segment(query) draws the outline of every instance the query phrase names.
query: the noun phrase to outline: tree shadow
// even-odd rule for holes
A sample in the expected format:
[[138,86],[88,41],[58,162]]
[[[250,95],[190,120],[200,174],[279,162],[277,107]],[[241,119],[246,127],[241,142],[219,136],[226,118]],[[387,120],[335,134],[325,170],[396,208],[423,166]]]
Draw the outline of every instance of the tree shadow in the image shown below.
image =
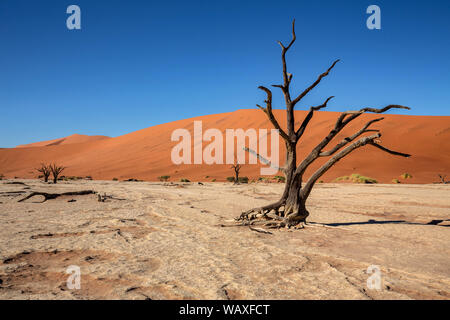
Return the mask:
[[[450,219],[442,220],[431,220],[430,222],[426,223],[412,222],[404,220],[378,220],[370,219],[367,221],[350,222],[332,223],[321,223],[322,225],[334,227],[342,226],[361,225],[377,224],[381,225],[386,224],[397,224],[418,225],[433,225],[443,227],[450,227],[450,225],[439,225],[439,223],[441,223],[445,221],[450,221]],[[309,223],[314,224],[319,224],[314,222],[309,222]]]

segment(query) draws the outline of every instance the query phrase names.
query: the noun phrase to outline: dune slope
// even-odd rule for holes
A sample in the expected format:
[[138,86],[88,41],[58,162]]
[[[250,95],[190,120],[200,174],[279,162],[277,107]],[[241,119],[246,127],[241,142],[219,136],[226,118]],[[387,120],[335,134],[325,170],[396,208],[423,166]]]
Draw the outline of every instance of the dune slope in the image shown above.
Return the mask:
[[[181,128],[188,129],[193,136],[193,121],[202,121],[203,132],[210,128],[216,128],[224,133],[226,129],[273,129],[263,112],[259,110],[250,110],[246,109],[228,113],[205,116],[168,123],[148,128],[117,137],[91,140],[77,143],[55,143],[33,144],[33,148],[0,149],[0,172],[7,177],[35,178],[37,174],[34,169],[41,162],[57,162],[67,167],[65,176],[91,176],[95,179],[125,179],[134,178],[153,181],[162,175],[169,175],[171,181],[185,178],[195,181],[225,180],[227,176],[232,176],[230,165],[224,164],[190,164],[174,165],[171,160],[171,149],[179,143],[171,140],[171,135],[174,130]],[[398,179],[403,183],[430,183],[438,181],[437,174],[450,174],[450,117],[425,116],[384,115],[385,120],[372,125],[374,129],[382,129],[381,143],[388,148],[411,154],[411,158],[406,159],[385,153],[371,146],[366,146],[355,151],[337,164],[322,177],[323,182],[332,181],[338,177],[356,173],[373,178],[380,182],[389,183],[394,179]],[[329,132],[339,115],[335,112],[317,112],[298,146],[300,160]],[[336,143],[361,128],[365,122],[379,116],[368,114],[362,116],[340,134],[332,143]],[[260,165],[244,164],[240,175],[257,179],[260,175]],[[284,110],[275,110],[275,114],[282,126],[286,124]],[[297,126],[306,115],[306,111],[296,111]],[[323,158],[306,172],[307,177],[326,159]],[[280,162],[283,163],[284,153],[284,145],[280,139]],[[413,178],[404,180],[399,176],[408,172]],[[210,143],[203,141],[203,148]]]

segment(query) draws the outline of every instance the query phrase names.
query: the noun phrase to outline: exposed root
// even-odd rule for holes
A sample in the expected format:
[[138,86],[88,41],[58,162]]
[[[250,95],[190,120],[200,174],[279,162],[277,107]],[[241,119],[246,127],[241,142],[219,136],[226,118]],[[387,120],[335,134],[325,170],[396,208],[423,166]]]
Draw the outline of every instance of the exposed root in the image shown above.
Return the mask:
[[257,228],[249,226],[249,229],[256,232],[261,233],[268,234],[272,234],[272,232],[264,230],[264,229]]
[[261,207],[252,209],[242,213],[242,214],[234,220],[241,223],[235,225],[244,226],[259,225],[269,229],[291,228],[292,227],[296,229],[302,229],[305,227],[307,212],[303,215],[300,215],[292,213],[286,214],[285,209],[285,202],[281,200],[277,202],[263,207]]
[[[260,208],[255,208],[242,213],[242,214],[234,220],[241,223],[238,225],[259,225],[269,229],[292,228],[297,229],[301,229],[305,228],[306,220],[309,214],[306,209],[301,211],[301,213],[296,212],[292,212],[293,208],[286,208],[286,204],[283,199],[279,201]],[[285,211],[289,209],[289,213]]]
[[284,205],[284,201],[280,201],[263,207],[255,208],[242,213],[239,217],[234,220],[239,221],[245,221],[252,220],[260,218],[273,219],[277,219],[282,220],[281,216],[279,215],[281,210],[280,210]]

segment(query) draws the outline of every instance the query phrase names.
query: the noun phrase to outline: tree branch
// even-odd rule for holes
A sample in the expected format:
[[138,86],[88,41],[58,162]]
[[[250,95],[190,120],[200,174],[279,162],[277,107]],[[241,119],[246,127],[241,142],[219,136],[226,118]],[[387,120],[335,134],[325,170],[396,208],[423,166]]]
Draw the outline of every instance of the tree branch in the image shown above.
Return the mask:
[[[354,134],[350,136],[345,138],[333,148],[331,150],[324,152],[322,152],[318,155],[322,157],[332,155],[341,148],[350,142],[351,142],[362,134],[368,132],[373,132],[374,130],[367,130],[370,125],[376,122],[383,120],[385,118],[378,118],[370,121],[366,123],[364,127]],[[376,129],[375,132],[380,132]]]
[[[379,109],[367,107],[356,111],[351,111],[343,112],[338,119],[335,126],[336,128],[342,125],[345,126],[350,122],[361,115],[362,114],[367,112],[376,113],[383,113],[391,109],[405,109],[410,110],[410,108],[405,106],[399,105],[389,105],[385,107],[380,109]],[[349,115],[350,115],[346,120],[345,118]]]
[[294,106],[305,96],[314,88],[319,84],[324,77],[328,76],[329,73],[340,60],[339,59],[335,61],[334,61],[332,65],[323,73],[322,73],[314,83],[300,94],[299,96],[292,101],[292,105]]
[[309,112],[300,126],[296,133],[296,137],[297,141],[300,139],[304,132],[306,128],[313,116],[314,112],[326,107],[328,102],[333,98],[335,97],[333,96],[332,96],[328,98],[327,99],[322,105],[313,107],[310,108]]
[[301,192],[301,197],[307,197],[311,191],[316,181],[338,161],[346,156],[356,149],[368,144],[374,145],[382,150],[391,154],[405,157],[409,157],[411,155],[390,150],[374,142],[375,139],[381,137],[381,133],[377,133],[372,135],[364,137],[355,142],[342,150],[328,161],[311,176],[305,185]]
[[391,150],[374,142],[367,143],[377,148],[381,149],[381,150],[394,155],[400,156],[407,157],[407,158],[411,156],[410,154],[407,154]]
[[364,108],[357,111],[348,111],[341,114],[336,122],[335,126],[329,133],[312,151],[300,164],[297,168],[295,174],[295,178],[300,178],[306,170],[320,155],[324,147],[326,147],[332,139],[348,125],[352,121],[360,116],[366,112],[379,113],[383,113],[391,109],[410,109],[409,107],[398,105],[389,105],[385,107],[380,109],[372,108]]
[[380,137],[382,134],[377,133],[372,135],[364,137],[355,142],[344,149],[330,159],[311,176],[303,188],[302,187],[301,196],[307,198],[312,189],[312,188],[317,180],[336,163],[341,159],[350,153],[354,150],[365,145],[371,141]]
[[287,51],[288,51],[296,40],[295,27],[295,18],[292,23],[292,39],[288,46],[286,48],[279,40],[278,43],[282,49],[282,56],[283,78],[283,85],[274,85],[272,86],[281,88],[285,97],[287,107],[290,104],[291,100],[289,89],[289,86],[293,76],[292,74],[288,73],[287,69],[286,56]]
[[289,140],[289,137],[281,127],[273,114],[272,109],[272,92],[267,88],[263,86],[259,86],[258,88],[266,92],[267,96],[267,100],[265,100],[266,106],[266,108],[263,107],[257,104],[257,107],[264,111],[276,129],[278,129],[281,136],[287,141]]
[[256,156],[260,161],[269,166],[279,171],[285,172],[284,171],[284,167],[278,167],[273,165],[270,161],[259,154],[255,151],[249,148],[245,147],[243,147],[243,150],[248,152]]

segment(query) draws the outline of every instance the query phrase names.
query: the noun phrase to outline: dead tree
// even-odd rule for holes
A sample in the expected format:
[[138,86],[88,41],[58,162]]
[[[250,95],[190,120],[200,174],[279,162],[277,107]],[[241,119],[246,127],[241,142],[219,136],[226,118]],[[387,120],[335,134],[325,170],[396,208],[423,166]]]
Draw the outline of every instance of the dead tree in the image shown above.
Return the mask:
[[65,167],[56,165],[55,163],[51,164],[50,163],[49,167],[53,177],[53,183],[55,183],[56,185],[59,176],[61,172],[65,169]]
[[37,168],[36,170],[41,173],[42,173],[45,182],[48,182],[48,179],[51,173],[50,166],[43,163],[41,163],[41,167]]
[[438,174],[439,180],[440,178],[440,183],[445,184],[446,184],[450,183],[450,181],[446,181],[446,175]]
[[235,184],[239,184],[239,173],[242,166],[238,163],[235,163],[237,164],[231,166],[231,169],[233,169],[235,174],[234,183]]
[[[400,105],[389,105],[380,109],[367,107],[359,110],[343,112],[338,118],[333,128],[302,161],[298,163],[296,148],[315,112],[325,108],[333,96],[326,99],[321,105],[310,107],[309,111],[297,129],[295,126],[294,109],[297,104],[326,77],[339,61],[337,60],[308,87],[298,95],[291,97],[290,86],[294,74],[288,72],[286,61],[286,54],[296,40],[295,27],[295,19],[292,24],[292,41],[286,46],[278,41],[282,49],[281,56],[282,66],[283,84],[272,85],[283,92],[286,107],[287,123],[287,128],[283,130],[272,111],[272,91],[263,85],[258,88],[266,93],[265,107],[257,105],[267,116],[274,127],[279,130],[279,134],[285,142],[286,150],[286,162],[280,169],[284,174],[286,179],[284,191],[279,201],[266,206],[252,209],[241,214],[236,220],[249,224],[261,223],[268,227],[289,227],[305,223],[309,213],[305,205],[307,199],[316,181],[340,160],[355,150],[366,145],[370,145],[388,153],[399,156],[409,157],[410,155],[391,150],[379,144],[380,130],[369,129],[371,125],[384,119],[380,118],[371,120],[364,124],[360,130],[342,140],[333,147],[324,150],[335,137],[351,122],[365,113],[383,113],[391,109],[411,109]],[[303,180],[306,169],[318,159],[324,157],[330,157],[328,161],[324,164],[304,182]]]

